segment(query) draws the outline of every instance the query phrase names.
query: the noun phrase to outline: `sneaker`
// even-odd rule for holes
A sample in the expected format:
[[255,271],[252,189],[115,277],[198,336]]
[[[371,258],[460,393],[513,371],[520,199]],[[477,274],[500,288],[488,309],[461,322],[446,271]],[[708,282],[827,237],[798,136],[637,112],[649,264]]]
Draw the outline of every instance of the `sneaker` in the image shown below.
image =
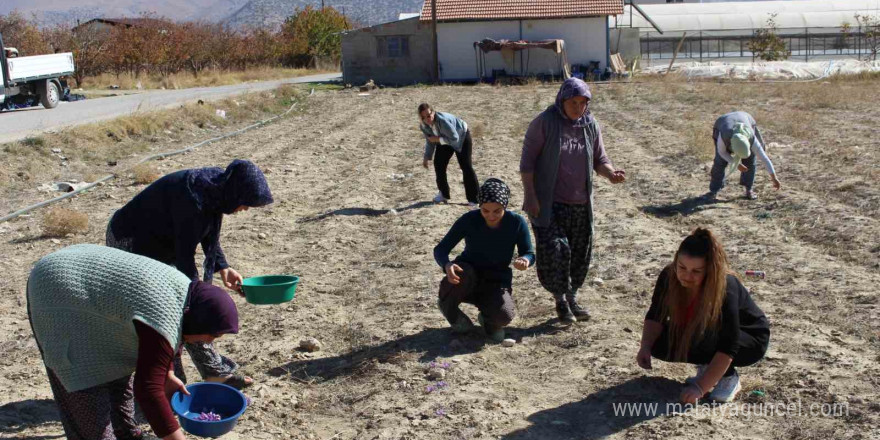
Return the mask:
[[708,192],[702,196],[705,201],[709,202],[713,202],[717,201],[717,192],[711,191]]
[[582,321],[587,322],[591,317],[591,316],[587,308],[579,305],[575,299],[568,300],[568,305],[573,315],[576,317],[577,321]]
[[442,193],[438,193],[433,199],[433,202],[438,203],[445,203],[449,201],[449,199],[445,197],[444,197]]
[[474,209],[478,209],[480,205],[474,202],[468,202],[468,205],[469,209],[473,210]]
[[574,314],[573,314],[568,302],[564,300],[556,302],[556,311],[561,323],[568,324],[577,322],[577,319]]
[[505,338],[505,333],[504,328],[500,328],[496,330],[490,331],[484,322],[483,316],[480,312],[478,315],[478,321],[480,325],[483,329],[487,336],[492,340],[498,343],[502,342]]
[[758,198],[758,196],[756,192],[752,190],[747,190],[745,194],[745,199],[750,200],[754,200]]
[[740,392],[741,386],[738,373],[735,370],[732,375],[723,377],[714,388],[709,397],[716,402],[729,402],[735,399],[736,395]]
[[707,368],[707,364],[702,364],[700,365],[696,365],[696,372],[695,376],[688,377],[685,381],[686,384],[690,384],[695,383],[697,379],[703,375]]
[[455,324],[451,326],[453,332],[461,334],[469,332],[475,328],[473,323],[464,313],[460,313],[459,317]]

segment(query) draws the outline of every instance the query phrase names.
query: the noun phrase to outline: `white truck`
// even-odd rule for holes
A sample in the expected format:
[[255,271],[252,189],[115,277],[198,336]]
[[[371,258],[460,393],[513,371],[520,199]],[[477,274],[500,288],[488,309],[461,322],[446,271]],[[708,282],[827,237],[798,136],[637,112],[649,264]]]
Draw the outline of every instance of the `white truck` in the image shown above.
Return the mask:
[[2,72],[2,82],[0,82],[0,110],[9,110],[33,106],[39,103],[48,109],[56,107],[68,89],[65,77],[74,73],[73,53],[60,53],[56,54],[18,57],[16,49],[4,47],[2,35],[0,35],[0,68]]

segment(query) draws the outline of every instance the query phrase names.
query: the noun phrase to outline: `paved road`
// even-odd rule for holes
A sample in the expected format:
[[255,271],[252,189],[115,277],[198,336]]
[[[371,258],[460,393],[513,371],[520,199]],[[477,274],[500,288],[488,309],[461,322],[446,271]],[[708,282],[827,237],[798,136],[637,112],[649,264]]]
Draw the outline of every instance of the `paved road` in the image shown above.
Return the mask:
[[55,109],[47,110],[40,106],[28,109],[0,113],[0,143],[13,141],[48,131],[56,131],[64,127],[79,125],[136,113],[173,107],[185,102],[192,102],[198,100],[215,100],[239,94],[273,89],[283,84],[329,81],[340,78],[340,73],[331,73],[271,81],[240,84],[235,85],[177,90],[151,91],[135,94],[72,102],[63,102]]

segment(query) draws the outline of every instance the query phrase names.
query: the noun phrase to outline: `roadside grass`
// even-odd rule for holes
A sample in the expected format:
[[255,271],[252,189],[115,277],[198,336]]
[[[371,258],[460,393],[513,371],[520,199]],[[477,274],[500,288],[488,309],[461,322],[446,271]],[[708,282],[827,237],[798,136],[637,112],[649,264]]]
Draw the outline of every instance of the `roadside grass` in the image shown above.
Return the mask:
[[121,90],[152,89],[180,89],[200,87],[208,87],[237,84],[248,82],[273,80],[319,74],[330,72],[325,70],[309,69],[299,69],[275,67],[262,67],[238,71],[211,70],[194,75],[190,72],[183,72],[165,76],[159,75],[143,75],[137,76],[130,74],[105,74],[85,78],[81,87],[85,90],[104,90],[116,86]]
[[[126,162],[134,163],[145,152],[178,149],[180,144],[194,139],[201,140],[214,136],[224,128],[242,126],[283,112],[295,102],[303,102],[308,92],[303,86],[283,86],[275,90],[238,96],[202,104],[187,104],[175,109],[129,115],[111,120],[69,128],[57,133],[46,133],[19,141],[0,145],[0,160],[9,165],[0,169],[0,191],[13,191],[36,186],[56,179],[88,181],[104,175],[121,172]],[[225,110],[225,118],[219,114],[218,110]],[[147,179],[149,173],[144,172],[140,177]]]

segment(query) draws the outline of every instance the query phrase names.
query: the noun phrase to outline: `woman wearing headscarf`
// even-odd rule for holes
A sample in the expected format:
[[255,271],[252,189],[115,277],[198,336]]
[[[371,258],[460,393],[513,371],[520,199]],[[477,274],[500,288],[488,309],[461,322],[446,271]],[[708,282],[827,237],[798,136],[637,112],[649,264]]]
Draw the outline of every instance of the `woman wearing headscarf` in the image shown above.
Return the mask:
[[423,166],[427,168],[433,158],[437,185],[439,192],[434,198],[434,202],[441,203],[447,202],[450,198],[450,190],[447,180],[447,167],[451,157],[455,155],[463,174],[466,197],[469,204],[472,208],[477,206],[477,194],[479,183],[472,164],[473,148],[472,138],[467,123],[463,120],[449,113],[437,112],[427,103],[421,103],[418,108],[420,123],[420,128],[426,140],[423,158]]
[[[506,209],[510,198],[510,190],[504,182],[491,177],[479,188],[479,210],[472,210],[459,218],[434,250],[434,258],[446,274],[440,285],[439,294],[439,308],[456,333],[466,333],[474,327],[472,321],[458,308],[461,303],[475,304],[479,311],[478,319],[488,337],[500,343],[504,338],[504,327],[511,322],[515,314],[512,296],[512,273],[510,266],[515,246],[518,257],[513,260],[513,266],[518,270],[527,270],[534,262],[534,252],[526,221],[523,217]],[[462,239],[466,242],[463,252],[450,262],[449,253]]]
[[37,262],[28,279],[27,304],[30,323],[42,356],[67,440],[145,439],[134,418],[134,400],[138,403],[155,434],[164,439],[183,439],[184,435],[170,408],[169,399],[176,390],[186,393],[184,385],[173,373],[172,365],[175,352],[183,342],[210,342],[223,335],[238,333],[238,313],[232,298],[221,288],[199,281],[194,281],[170,266],[152,259],[104,246],[85,244],[67,247],[46,256]]
[[538,278],[544,288],[553,294],[559,319],[565,323],[589,320],[588,309],[577,302],[577,294],[586,277],[591,261],[593,220],[592,201],[593,171],[614,183],[625,182],[625,172],[614,168],[606,154],[601,132],[598,123],[589,110],[592,95],[586,83],[576,78],[570,78],[563,83],[558,92],[555,102],[531,122],[525,136],[520,165],[520,171],[525,192],[523,210],[529,215],[536,238]]
[[740,184],[746,189],[745,197],[750,200],[757,199],[757,193],[752,189],[755,180],[756,170],[756,158],[760,159],[767,169],[773,185],[776,190],[780,189],[781,185],[771,161],[764,150],[765,143],[754,118],[748,113],[741,111],[736,111],[722,115],[716,121],[713,128],[713,140],[717,146],[711,173],[710,191],[705,196],[711,200],[715,200],[718,192],[725,186],[725,179],[737,169],[741,172],[740,177]]
[[661,272],[656,283],[650,307],[645,317],[640,349],[636,359],[639,366],[651,370],[651,357],[670,362],[684,362],[696,365],[697,375],[688,379],[680,394],[681,403],[694,404],[708,392],[711,399],[720,402],[732,401],[741,389],[740,380],[736,368],[753,365],[763,358],[768,348],[770,335],[769,322],[740,281],[729,269],[727,257],[721,244],[708,229],[698,228],[682,241],[671,263]]
[[[249,160],[235,160],[224,169],[213,167],[178,171],[165,176],[151,184],[113,215],[108,225],[106,237],[107,245],[166,263],[175,267],[193,280],[200,279],[195,262],[196,247],[200,244],[205,255],[202,280],[211,284],[214,273],[218,273],[226,288],[238,291],[243,276],[229,266],[219,240],[223,216],[270,204],[273,200],[268,184],[261,170]],[[239,368],[235,362],[219,354],[210,342],[187,342],[185,346],[203,379],[222,382],[240,388],[251,385],[253,380],[234,373]],[[186,380],[178,361],[177,370],[178,376]]]

